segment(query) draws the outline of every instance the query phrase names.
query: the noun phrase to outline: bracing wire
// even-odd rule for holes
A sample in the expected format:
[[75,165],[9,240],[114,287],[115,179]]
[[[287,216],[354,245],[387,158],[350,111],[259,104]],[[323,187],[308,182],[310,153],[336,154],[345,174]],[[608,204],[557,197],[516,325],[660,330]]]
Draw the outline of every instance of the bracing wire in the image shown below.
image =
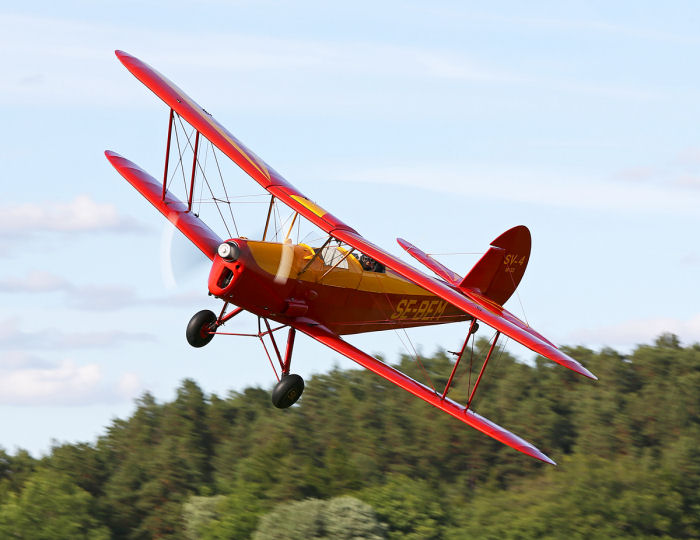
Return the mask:
[[[232,236],[230,230],[221,210],[218,203],[210,184],[202,167],[199,161],[199,157],[197,155],[196,164],[201,172],[204,180],[211,195],[211,196],[215,203],[215,205],[225,227],[228,235],[230,237]],[[191,144],[190,137],[187,141],[189,147],[194,153],[194,149]],[[182,124],[182,120],[178,117],[178,121]],[[187,191],[187,186],[185,182],[185,188]],[[184,131],[184,125],[183,128]],[[184,176],[184,170],[183,173]]]
[[224,192],[226,200],[228,204],[229,211],[236,231],[237,236],[240,236],[235,219],[230,201],[227,191],[226,187],[216,153],[212,144],[212,153],[214,157]]

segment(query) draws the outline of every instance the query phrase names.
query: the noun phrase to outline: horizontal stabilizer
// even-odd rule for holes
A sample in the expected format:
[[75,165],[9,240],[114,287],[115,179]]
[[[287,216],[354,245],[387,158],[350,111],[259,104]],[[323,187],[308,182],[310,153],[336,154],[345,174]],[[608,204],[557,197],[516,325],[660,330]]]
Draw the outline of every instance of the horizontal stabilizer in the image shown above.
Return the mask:
[[397,241],[402,248],[408,253],[439,276],[451,284],[456,285],[463,279],[457,274],[418,248],[402,238],[397,238]]
[[201,220],[191,212],[188,212],[188,207],[167,190],[163,199],[163,188],[162,184],[134,163],[112,151],[105,151],[106,157],[116,170],[210,259],[215,257],[218,246],[222,243],[222,239],[215,233]]
[[299,330],[389,381],[483,433],[527,455],[547,463],[556,465],[556,463],[533,445],[525,440],[448,398],[443,398],[432,389],[418,382],[392,367],[387,365],[348,343],[326,328],[311,321],[300,322],[293,325]]

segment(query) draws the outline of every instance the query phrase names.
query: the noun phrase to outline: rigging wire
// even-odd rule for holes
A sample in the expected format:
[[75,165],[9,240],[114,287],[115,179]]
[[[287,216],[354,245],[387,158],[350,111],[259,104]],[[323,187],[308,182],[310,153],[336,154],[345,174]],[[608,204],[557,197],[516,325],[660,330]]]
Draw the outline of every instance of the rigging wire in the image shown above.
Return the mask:
[[[230,230],[221,210],[215,196],[210,184],[208,180],[205,172],[202,168],[201,164],[199,161],[199,156],[195,156],[196,158],[195,164],[199,167],[202,174],[203,178],[212,197],[215,202],[216,207],[219,214],[226,229],[227,233],[230,237],[232,236]],[[189,137],[187,143],[194,153],[194,150]],[[179,117],[179,122],[182,123],[182,121]],[[187,186],[185,183],[185,188],[187,191]],[[184,131],[184,125],[183,128]],[[184,176],[184,170],[183,173]]]
[[[178,133],[177,124],[175,124],[175,132],[176,144],[178,148],[178,164],[174,170],[171,176],[171,184],[177,172],[178,166],[182,173],[183,184],[184,186],[185,192],[187,192],[187,184],[185,176],[184,165],[182,161],[183,157],[183,152],[180,145],[179,137]],[[184,126],[182,129],[184,130]],[[178,119],[179,121],[179,114]]]
[[[507,335],[501,334],[504,338],[502,345],[498,345],[498,352],[495,358],[491,363],[491,372],[497,372],[499,368],[499,362],[502,357],[510,339]],[[482,386],[482,390],[479,394],[487,393],[491,385],[491,379],[496,380],[493,376],[492,378],[486,378]],[[474,409],[471,405],[478,401],[475,395],[471,403],[470,409]]]
[[214,157],[219,174],[220,179],[222,184],[229,210],[236,232],[237,236],[240,236],[237,226],[235,218],[233,212],[231,204],[227,191],[226,187],[216,153],[214,148],[212,144],[212,153]]
[[426,255],[433,256],[439,256],[460,255],[482,255],[485,253],[483,252],[445,252],[443,253],[426,253]]
[[[200,183],[200,188],[199,201],[197,207],[197,212],[194,214],[198,216],[201,214],[202,197],[203,187],[204,187],[203,183]],[[205,137],[204,139],[205,141],[209,143],[209,147],[205,147],[205,158],[204,169],[206,169],[206,165],[209,151],[208,153],[209,148],[211,148],[211,142],[209,142]],[[193,203],[194,205],[194,200]]]
[[[393,329],[408,354],[408,356],[413,358],[419,366],[426,378],[431,388],[436,395],[439,395],[433,382],[427,370],[421,360],[405,328],[401,328],[413,352],[413,355],[402,339],[398,328],[393,327]],[[379,283],[381,291],[385,298],[388,305],[394,307],[380,279]],[[389,321],[389,319],[385,315],[385,320]],[[376,305],[377,300],[373,299]]]
[[509,274],[512,284],[522,312],[524,320],[528,327],[530,327],[530,326],[522,301],[513,277],[512,274]]

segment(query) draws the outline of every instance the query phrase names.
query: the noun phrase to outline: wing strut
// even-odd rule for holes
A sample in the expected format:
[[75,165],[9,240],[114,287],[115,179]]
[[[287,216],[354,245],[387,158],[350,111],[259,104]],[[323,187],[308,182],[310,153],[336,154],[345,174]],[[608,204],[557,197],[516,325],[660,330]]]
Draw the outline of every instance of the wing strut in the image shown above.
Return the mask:
[[169,161],[171,142],[172,129],[173,125],[174,117],[174,111],[171,107],[169,117],[169,123],[167,139],[166,148],[165,164],[164,171],[163,182],[162,201],[165,201],[167,189],[167,181],[169,169]]
[[188,201],[188,212],[192,211],[191,210],[193,201],[194,185],[196,172],[200,132],[198,130],[196,133],[193,159],[191,179]]
[[492,344],[482,367],[479,374],[474,387],[471,392],[468,400],[466,406],[468,410],[473,400],[474,396],[484,372],[487,364],[496,346],[496,344],[500,335],[500,331],[497,331]]
[[457,355],[454,367],[446,384],[446,386],[442,395],[442,399],[445,399],[461,359],[465,351],[469,341],[470,337],[475,333],[478,328],[477,320],[474,318],[471,322],[469,329],[468,334],[460,351]]
[[262,239],[263,243],[265,241],[269,226],[272,213],[275,199],[274,195],[271,195],[266,221]]

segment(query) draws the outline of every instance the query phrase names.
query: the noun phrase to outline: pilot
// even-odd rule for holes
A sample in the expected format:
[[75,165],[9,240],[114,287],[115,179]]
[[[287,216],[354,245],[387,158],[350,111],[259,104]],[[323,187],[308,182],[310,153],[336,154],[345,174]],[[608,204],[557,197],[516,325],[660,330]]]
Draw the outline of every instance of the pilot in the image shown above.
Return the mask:
[[363,269],[364,270],[368,271],[381,273],[385,271],[384,265],[383,265],[372,258],[364,254],[363,253],[360,257],[359,261]]

